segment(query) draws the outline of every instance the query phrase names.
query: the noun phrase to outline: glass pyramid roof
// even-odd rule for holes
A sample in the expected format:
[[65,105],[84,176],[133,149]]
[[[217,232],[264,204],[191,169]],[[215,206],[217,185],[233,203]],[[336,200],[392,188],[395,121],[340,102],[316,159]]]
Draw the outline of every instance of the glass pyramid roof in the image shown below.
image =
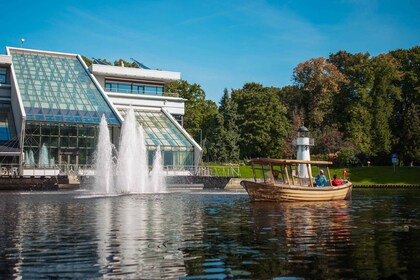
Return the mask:
[[108,124],[120,124],[119,120],[101,93],[96,86],[86,70],[76,56],[33,52],[22,50],[10,49],[17,80],[26,114],[28,120],[79,123],[99,123],[102,115],[106,116]]
[[[142,125],[145,132],[145,141],[147,146],[156,146],[160,145],[162,150],[192,150],[193,146],[191,142],[186,138],[178,128],[163,112],[149,111],[139,110],[135,110],[135,115],[138,123]],[[126,116],[126,111],[121,110],[120,113],[122,116]]]

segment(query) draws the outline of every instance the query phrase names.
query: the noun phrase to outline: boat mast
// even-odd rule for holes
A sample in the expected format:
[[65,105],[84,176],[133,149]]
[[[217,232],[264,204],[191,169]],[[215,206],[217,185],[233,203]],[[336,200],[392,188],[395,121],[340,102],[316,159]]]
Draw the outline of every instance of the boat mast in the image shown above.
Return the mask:
[[253,162],[251,162],[251,166],[253,171],[254,179],[255,182],[257,182],[256,171],[255,172],[255,167]]
[[314,187],[313,182],[312,169],[311,171],[310,164],[306,164],[306,165],[308,172],[310,182],[310,186],[313,187]]

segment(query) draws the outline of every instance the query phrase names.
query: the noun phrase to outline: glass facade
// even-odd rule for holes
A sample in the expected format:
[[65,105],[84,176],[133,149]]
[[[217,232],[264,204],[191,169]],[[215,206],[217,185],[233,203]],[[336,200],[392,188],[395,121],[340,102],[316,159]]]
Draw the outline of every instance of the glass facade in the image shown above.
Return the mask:
[[155,95],[162,96],[163,94],[163,86],[155,85],[144,84],[132,82],[122,82],[109,80],[105,80],[105,91],[112,92],[127,93],[134,94],[138,94]]
[[0,144],[4,144],[6,142],[12,141],[16,141],[17,137],[15,128],[14,123],[12,110],[11,105],[10,103],[1,103],[0,101]]
[[25,130],[24,152],[25,156],[25,167],[53,167],[58,164],[77,164],[81,165],[88,164],[92,164],[97,141],[98,125],[82,124],[50,123],[42,122],[27,122]]
[[19,160],[20,151],[18,138],[16,132],[11,104],[6,101],[0,101],[0,169],[1,175],[6,175],[15,174],[12,170],[11,166],[18,166]]
[[[25,168],[55,168],[59,165],[92,165],[97,142],[99,123],[104,114],[111,129],[112,139],[117,139],[120,121],[83,65],[76,56],[62,54],[46,53],[23,50],[10,49],[14,69],[26,117],[24,124],[23,149],[23,163]],[[163,112],[155,111],[135,110],[137,121],[143,126],[145,133],[145,140],[148,152],[149,163],[151,166],[156,149],[160,145],[165,166],[170,167],[194,166],[194,146],[175,124]],[[105,90],[112,92],[122,92],[134,94],[146,94],[163,96],[163,86],[138,82],[124,82],[107,80],[105,84]],[[18,142],[10,104],[0,104],[0,142]],[[0,82],[6,81],[7,73],[0,67]],[[123,109],[120,113],[124,116],[126,112]],[[182,117],[178,116],[177,120],[182,122]]]
[[40,53],[34,53],[16,50],[11,50],[13,64],[26,114],[29,121],[43,121],[77,123],[84,123],[99,124],[102,115],[105,115],[109,124],[120,124],[116,116],[98,89],[77,57],[71,56],[63,56]]
[[[145,140],[147,148],[149,152],[148,156],[149,164],[152,164],[155,149],[159,144],[161,149],[164,163],[165,166],[169,167],[190,166],[194,164],[194,147],[189,141],[164,113],[160,112],[150,111],[136,110],[135,113],[138,123],[142,125],[145,132]],[[122,116],[126,115],[126,111],[120,111]]]
[[0,84],[7,84],[7,70],[3,68],[0,68]]

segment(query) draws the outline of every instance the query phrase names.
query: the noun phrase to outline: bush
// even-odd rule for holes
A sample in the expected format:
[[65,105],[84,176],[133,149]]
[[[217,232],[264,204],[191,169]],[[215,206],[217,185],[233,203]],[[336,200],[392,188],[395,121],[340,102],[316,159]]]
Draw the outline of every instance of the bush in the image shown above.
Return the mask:
[[311,153],[310,158],[311,156],[311,160],[316,161],[327,161],[329,160],[327,155],[323,154],[314,154],[312,155]]
[[355,156],[353,149],[349,148],[342,148],[338,153],[338,164],[341,166],[356,166],[360,164],[360,160],[357,158]]

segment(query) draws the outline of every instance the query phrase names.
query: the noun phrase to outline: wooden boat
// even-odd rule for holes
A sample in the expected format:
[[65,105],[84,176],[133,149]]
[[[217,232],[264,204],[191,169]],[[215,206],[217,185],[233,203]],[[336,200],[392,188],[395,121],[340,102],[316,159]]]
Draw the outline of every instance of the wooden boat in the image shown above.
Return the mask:
[[[257,158],[250,160],[254,175],[254,181],[244,180],[240,182],[248,193],[251,201],[312,201],[349,200],[351,197],[352,183],[346,179],[341,182],[344,184],[337,186],[331,186],[329,182],[332,182],[328,166],[333,162],[323,161],[289,160],[284,159]],[[326,186],[321,187],[317,187],[311,169],[311,165],[326,166],[328,179]],[[303,176],[299,176],[299,169],[303,172],[299,166],[306,166],[306,174]],[[277,174],[282,175],[277,177]]]

